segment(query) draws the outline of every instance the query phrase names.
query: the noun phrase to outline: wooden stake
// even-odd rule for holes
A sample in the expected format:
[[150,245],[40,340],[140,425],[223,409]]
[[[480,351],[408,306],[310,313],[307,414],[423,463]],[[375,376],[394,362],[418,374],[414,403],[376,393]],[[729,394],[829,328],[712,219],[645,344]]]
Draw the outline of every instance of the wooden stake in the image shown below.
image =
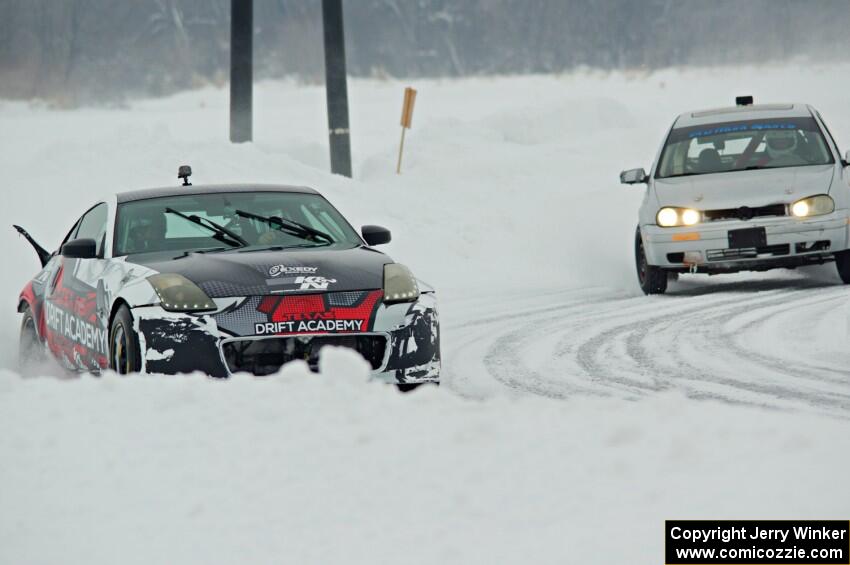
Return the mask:
[[397,165],[397,174],[400,174],[401,170],[402,157],[405,137],[405,130],[411,128],[413,110],[417,91],[411,87],[407,87],[405,90],[401,121],[402,130]]

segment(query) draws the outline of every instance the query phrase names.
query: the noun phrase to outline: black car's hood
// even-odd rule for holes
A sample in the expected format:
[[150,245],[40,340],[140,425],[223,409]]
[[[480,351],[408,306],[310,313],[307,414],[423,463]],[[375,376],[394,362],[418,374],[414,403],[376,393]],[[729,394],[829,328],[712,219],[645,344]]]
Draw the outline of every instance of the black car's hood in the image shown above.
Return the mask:
[[332,292],[379,289],[383,287],[383,265],[393,262],[386,254],[365,247],[346,249],[302,249],[243,251],[237,250],[201,253],[150,253],[127,256],[127,261],[141,265],[162,273],[176,273],[184,276],[198,285],[211,297],[245,296],[275,294],[293,294],[315,292]]

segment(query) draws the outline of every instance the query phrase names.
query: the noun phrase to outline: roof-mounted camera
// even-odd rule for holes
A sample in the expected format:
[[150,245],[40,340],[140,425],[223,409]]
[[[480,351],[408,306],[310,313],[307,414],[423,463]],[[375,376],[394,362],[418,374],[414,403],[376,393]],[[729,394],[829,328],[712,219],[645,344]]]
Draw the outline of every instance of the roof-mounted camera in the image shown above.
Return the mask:
[[189,178],[192,174],[191,166],[187,165],[181,165],[178,170],[178,178],[183,180],[182,186],[189,186],[193,185],[189,182]]

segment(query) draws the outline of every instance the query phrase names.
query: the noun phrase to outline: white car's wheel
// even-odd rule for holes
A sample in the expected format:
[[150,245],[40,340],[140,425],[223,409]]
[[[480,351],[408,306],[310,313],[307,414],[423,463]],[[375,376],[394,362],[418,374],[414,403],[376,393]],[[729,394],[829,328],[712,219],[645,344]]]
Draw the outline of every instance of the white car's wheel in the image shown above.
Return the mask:
[[636,267],[639,285],[644,293],[648,295],[653,294],[662,294],[666,291],[668,279],[667,274],[663,269],[648,264],[639,228],[636,230],[635,245],[635,253]]
[[835,253],[835,261],[838,273],[840,277],[845,284],[850,284],[850,250],[846,250]]

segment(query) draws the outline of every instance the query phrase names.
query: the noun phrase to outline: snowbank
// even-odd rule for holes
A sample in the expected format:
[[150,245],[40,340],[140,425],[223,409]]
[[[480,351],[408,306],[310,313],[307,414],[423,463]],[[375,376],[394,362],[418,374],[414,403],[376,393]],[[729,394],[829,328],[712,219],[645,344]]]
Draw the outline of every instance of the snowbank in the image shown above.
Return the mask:
[[845,422],[738,409],[664,394],[640,403],[578,399],[563,402],[538,398],[465,400],[436,387],[404,395],[387,386],[366,383],[366,366],[352,353],[339,349],[322,357],[322,375],[310,374],[303,365],[291,365],[276,377],[218,382],[199,377],[85,378],[74,380],[0,378],[0,562],[29,564],[286,563],[659,563],[664,518],[755,517],[846,518],[847,502],[844,485],[850,447]]

